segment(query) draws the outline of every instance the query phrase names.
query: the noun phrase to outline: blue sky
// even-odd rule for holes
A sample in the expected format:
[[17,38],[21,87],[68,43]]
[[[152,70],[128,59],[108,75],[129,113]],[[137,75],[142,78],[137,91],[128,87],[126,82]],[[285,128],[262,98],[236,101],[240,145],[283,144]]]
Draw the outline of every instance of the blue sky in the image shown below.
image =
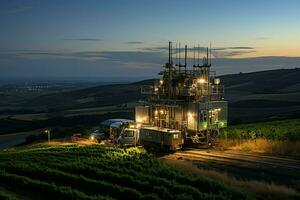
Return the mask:
[[[239,0],[182,1],[178,0],[168,1],[143,0],[135,1],[120,0],[76,1],[60,1],[56,0],[48,1],[30,1],[0,0],[0,77],[25,77],[36,76],[40,77],[89,76],[109,77],[118,76],[153,76],[159,71],[162,64],[167,61],[165,47],[169,40],[183,44],[188,44],[191,48],[195,45],[207,46],[212,42],[215,68],[222,74],[279,68],[299,67],[300,45],[300,1],[294,0],[253,1]],[[259,56],[260,64],[255,65],[255,62],[244,62],[250,60],[254,61]],[[270,58],[274,58],[274,63],[270,62]],[[193,54],[191,50],[189,57]]]

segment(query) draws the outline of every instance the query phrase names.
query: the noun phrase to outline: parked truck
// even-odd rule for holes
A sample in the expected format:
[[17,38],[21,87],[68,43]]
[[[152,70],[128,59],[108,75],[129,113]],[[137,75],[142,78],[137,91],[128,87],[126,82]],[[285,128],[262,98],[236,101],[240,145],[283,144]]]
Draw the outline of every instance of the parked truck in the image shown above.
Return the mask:
[[111,141],[112,142],[122,146],[135,146],[139,145],[143,146],[147,148],[153,148],[157,150],[174,150],[182,148],[183,140],[180,131],[172,129],[163,128],[152,126],[143,126],[140,124],[130,120],[124,119],[110,119],[103,122],[104,129],[108,131],[107,135],[108,135]]
[[183,144],[183,139],[181,135],[180,131],[173,129],[161,128],[153,126],[146,126],[144,127],[140,127],[139,130],[139,140],[142,145],[148,147],[155,147],[156,149],[165,150],[174,150],[181,149],[181,148]]

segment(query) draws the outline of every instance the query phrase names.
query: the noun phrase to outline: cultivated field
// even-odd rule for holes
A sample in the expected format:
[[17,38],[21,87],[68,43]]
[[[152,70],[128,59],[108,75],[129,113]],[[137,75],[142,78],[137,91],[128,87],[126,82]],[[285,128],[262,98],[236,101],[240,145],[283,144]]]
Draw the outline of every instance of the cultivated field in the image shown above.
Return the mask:
[[267,153],[277,155],[283,155],[287,156],[300,157],[300,119],[292,119],[288,120],[279,120],[268,122],[255,123],[230,126],[226,128],[221,130],[220,140],[218,148],[228,149],[252,152],[256,152]]
[[0,152],[0,198],[5,199],[103,199],[201,199],[256,199],[255,195],[242,189],[226,185],[204,177],[192,175],[188,173],[180,171],[162,164],[155,158],[141,149],[137,148],[132,148],[124,150],[117,148],[105,148],[98,145],[88,145],[84,146],[76,145],[36,145],[31,147],[26,147]]

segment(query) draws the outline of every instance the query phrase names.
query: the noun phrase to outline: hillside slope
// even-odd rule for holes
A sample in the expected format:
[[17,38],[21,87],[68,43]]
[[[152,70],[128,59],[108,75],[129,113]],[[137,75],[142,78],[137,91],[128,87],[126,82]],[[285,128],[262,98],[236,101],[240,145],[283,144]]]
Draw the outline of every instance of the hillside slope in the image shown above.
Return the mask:
[[[225,99],[229,101],[229,120],[234,123],[258,121],[276,118],[288,118],[299,117],[300,109],[300,69],[296,68],[294,69],[284,69],[247,73],[234,74],[221,76],[221,80],[225,86]],[[143,98],[140,92],[141,85],[151,85],[154,80],[147,80],[129,84],[123,84],[105,85],[70,91],[44,95],[32,98],[21,104],[19,106],[23,108],[33,109],[37,109],[48,112],[61,111],[72,109],[91,108],[112,105],[120,105],[129,102],[133,102]]]
[[[16,194],[15,199],[74,199],[97,200],[126,199],[139,199],[143,200],[152,199],[179,199],[201,199],[210,200],[220,199],[224,200],[235,199],[256,199],[255,195],[241,188],[226,185],[217,181],[200,176],[193,176],[162,164],[152,156],[140,148],[121,149],[117,148],[105,148],[98,145],[91,145],[87,146],[79,145],[53,145],[49,146],[41,145],[20,148],[19,149],[7,152],[0,151],[0,193],[3,193],[2,187],[11,194]],[[23,198],[16,198],[20,194]]]
[[282,118],[290,118],[299,117],[300,113],[300,69],[296,68],[297,69],[285,69],[265,71],[250,73],[245,73],[221,76],[221,79],[225,86],[225,99],[229,101],[229,117],[231,121],[235,123],[244,122],[249,122],[273,119]]

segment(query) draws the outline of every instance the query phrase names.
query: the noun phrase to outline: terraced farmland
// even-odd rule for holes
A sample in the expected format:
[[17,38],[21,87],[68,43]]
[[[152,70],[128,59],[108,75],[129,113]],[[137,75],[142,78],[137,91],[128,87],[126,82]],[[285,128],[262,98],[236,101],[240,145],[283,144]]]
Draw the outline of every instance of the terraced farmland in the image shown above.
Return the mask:
[[254,195],[238,188],[231,187],[207,178],[194,176],[185,173],[160,163],[157,159],[153,157],[142,149],[134,148],[127,149],[111,148],[104,148],[97,145],[82,146],[76,145],[36,145],[32,147],[25,147],[14,150],[0,152],[0,192],[4,199],[100,199],[255,199]]

